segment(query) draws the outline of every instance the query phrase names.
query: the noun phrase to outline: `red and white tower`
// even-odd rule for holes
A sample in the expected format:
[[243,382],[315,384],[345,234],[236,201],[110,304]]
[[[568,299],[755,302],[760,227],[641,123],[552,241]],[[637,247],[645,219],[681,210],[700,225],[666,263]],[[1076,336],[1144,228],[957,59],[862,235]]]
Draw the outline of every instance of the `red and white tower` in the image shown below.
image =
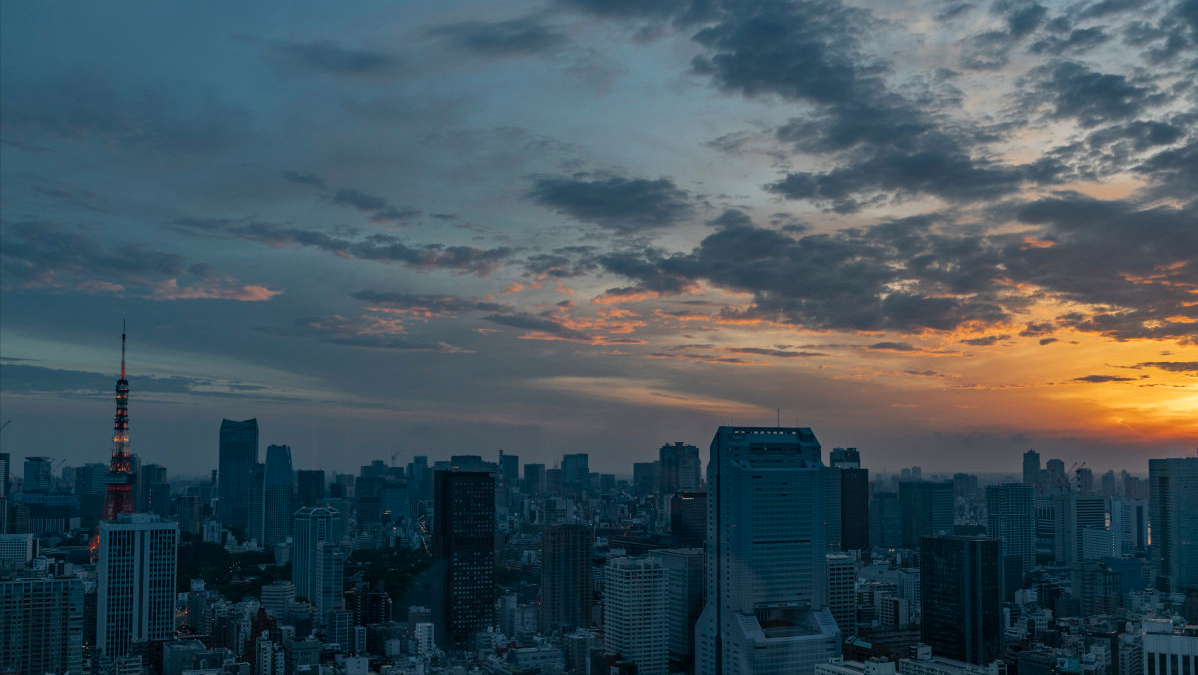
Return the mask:
[[115,520],[118,514],[132,512],[136,509],[133,489],[136,477],[132,470],[132,463],[128,448],[129,438],[128,413],[129,384],[126,378],[125,367],[125,348],[126,338],[124,321],[122,327],[122,344],[120,377],[116,384],[116,409],[112,441],[113,445],[107,482],[106,498],[103,519],[108,521]]

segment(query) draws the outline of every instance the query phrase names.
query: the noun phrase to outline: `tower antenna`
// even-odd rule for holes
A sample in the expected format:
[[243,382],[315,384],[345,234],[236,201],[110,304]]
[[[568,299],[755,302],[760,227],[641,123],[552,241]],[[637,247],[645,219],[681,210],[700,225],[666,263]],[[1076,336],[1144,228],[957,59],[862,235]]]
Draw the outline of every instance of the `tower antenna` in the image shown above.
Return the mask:
[[120,379],[125,379],[126,377],[125,357],[126,347],[126,328],[125,321],[123,318],[122,323],[122,343],[121,366]]

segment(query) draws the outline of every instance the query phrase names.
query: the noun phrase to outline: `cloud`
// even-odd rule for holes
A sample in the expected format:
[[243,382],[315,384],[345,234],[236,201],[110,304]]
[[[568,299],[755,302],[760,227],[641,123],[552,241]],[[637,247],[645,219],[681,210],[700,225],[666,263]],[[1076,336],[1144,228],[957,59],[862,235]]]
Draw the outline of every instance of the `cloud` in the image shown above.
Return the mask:
[[283,292],[260,285],[242,283],[233,276],[205,264],[188,265],[185,257],[180,254],[158,251],[141,244],[131,243],[108,245],[79,233],[79,230],[44,221],[22,221],[4,226],[4,242],[0,255],[4,259],[3,276],[21,287],[69,289],[90,294],[114,293],[160,300],[189,299],[221,299],[241,301],[258,301],[267,300]]
[[326,181],[318,175],[294,171],[295,170],[284,170],[280,175],[286,180],[293,183],[315,187],[321,189],[327,189]]
[[976,338],[964,339],[960,340],[961,343],[973,346],[992,346],[998,342],[1008,340],[1011,336],[1008,334],[1004,334],[1000,335],[993,335]]
[[1039,79],[1037,86],[1025,96],[1025,102],[1038,106],[1046,106],[1050,109],[1049,116],[1056,119],[1074,119],[1085,129],[1107,122],[1115,122],[1137,117],[1148,108],[1163,102],[1166,98],[1152,86],[1135,84],[1122,75],[1096,72],[1077,62],[1059,62],[1033,69],[1032,74]]
[[259,327],[259,332],[282,337],[306,337],[317,338],[326,343],[341,346],[389,350],[405,352],[471,353],[474,352],[442,341],[427,342],[415,341],[408,339],[401,319],[368,314],[355,317],[346,317],[339,315],[324,317],[310,317],[297,319],[288,327]]
[[430,318],[435,316],[456,315],[470,311],[489,312],[493,313],[510,311],[512,307],[478,298],[466,298],[449,295],[444,296],[422,295],[371,290],[361,290],[350,295],[354,298],[366,302],[380,309],[418,318]]
[[824,356],[829,355],[821,352],[797,351],[782,349],[747,347],[728,347],[723,350],[732,353],[762,355],[783,358],[806,358]]
[[1071,381],[1089,383],[1098,383],[1119,382],[1132,381],[1136,378],[1131,378],[1108,375],[1089,375],[1087,376],[1073,378],[1073,380]]
[[269,57],[284,69],[300,73],[339,76],[379,76],[396,74],[400,65],[397,58],[384,52],[360,48],[344,47],[332,41],[319,40],[302,42],[290,41],[262,40],[247,38],[249,42],[263,45]]
[[421,215],[421,210],[404,207],[396,207],[383,198],[352,189],[338,189],[331,195],[330,200],[335,205],[352,208],[369,215],[372,222],[401,222],[413,220]]
[[589,178],[584,173],[570,176],[536,176],[528,196],[539,204],[556,212],[618,232],[627,234],[650,229],[666,227],[690,217],[695,210],[689,193],[679,188],[668,178],[651,179],[608,176]]
[[885,341],[869,345],[865,348],[872,350],[883,351],[912,352],[921,351],[919,348],[907,343],[890,341]]
[[441,25],[428,30],[428,34],[445,40],[458,49],[489,57],[526,56],[555,50],[567,41],[566,36],[555,29],[545,25],[534,15],[497,22],[470,21]]
[[[10,364],[6,358],[6,363],[0,364],[0,389],[7,393],[32,395],[49,394],[86,397],[112,397],[117,374],[63,369],[55,369],[37,366]],[[231,397],[248,396],[257,398],[270,397],[260,393],[256,394],[238,393],[260,391],[267,388],[261,386],[218,381],[210,379],[179,376],[161,376],[133,374],[129,377],[130,386],[136,397],[155,394],[186,394],[207,396],[218,395]]]
[[1198,376],[1198,362],[1160,361],[1154,362],[1144,362],[1137,364],[1136,368],[1150,367],[1171,372],[1181,373],[1189,375]]
[[371,234],[364,237],[351,239],[332,236],[324,232],[257,221],[237,221],[225,219],[206,219],[184,218],[176,220],[175,224],[194,234],[237,237],[274,247],[299,246],[315,248],[341,256],[388,263],[396,262],[418,269],[441,269],[485,276],[496,269],[513,256],[514,250],[508,246],[488,249],[457,245],[430,244],[410,246],[393,236],[385,234]]

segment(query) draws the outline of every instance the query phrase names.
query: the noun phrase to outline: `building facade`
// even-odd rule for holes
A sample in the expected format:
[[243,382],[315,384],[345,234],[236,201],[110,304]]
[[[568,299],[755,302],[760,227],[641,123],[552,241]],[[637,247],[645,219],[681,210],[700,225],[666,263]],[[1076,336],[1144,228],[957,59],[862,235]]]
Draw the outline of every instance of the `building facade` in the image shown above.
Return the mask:
[[1182,592],[1198,589],[1198,518],[1194,514],[1198,513],[1198,457],[1149,460],[1149,514],[1152,531],[1153,562],[1157,572],[1157,588],[1171,592]]
[[981,665],[1001,657],[1001,611],[1003,596],[999,541],[993,538],[945,537],[923,537],[920,549],[921,617],[921,641],[932,648],[934,655]]
[[434,520],[432,549],[433,567],[433,622],[436,628],[438,645],[444,649],[466,646],[471,636],[490,627],[494,621],[495,589],[494,585],[495,551],[495,478],[487,472],[453,471],[435,471],[434,476]]
[[250,473],[258,461],[258,427],[256,419],[237,421],[223,419],[220,427],[218,469],[218,519],[227,527],[245,529],[249,521]]
[[548,526],[544,529],[542,537],[541,612],[541,632],[547,635],[553,632],[567,633],[576,628],[589,627],[593,593],[592,574],[592,549],[594,542],[594,530],[591,525],[582,523],[562,523]]
[[97,614],[96,635],[98,652],[112,659],[130,655],[133,644],[170,639],[175,634],[174,615],[179,525],[148,514],[122,514],[114,521],[103,521],[100,525],[96,567],[97,589]]
[[604,569],[604,646],[607,654],[619,654],[637,664],[639,675],[667,675],[669,644],[668,611],[668,591],[666,573],[660,559],[648,556],[612,559]]

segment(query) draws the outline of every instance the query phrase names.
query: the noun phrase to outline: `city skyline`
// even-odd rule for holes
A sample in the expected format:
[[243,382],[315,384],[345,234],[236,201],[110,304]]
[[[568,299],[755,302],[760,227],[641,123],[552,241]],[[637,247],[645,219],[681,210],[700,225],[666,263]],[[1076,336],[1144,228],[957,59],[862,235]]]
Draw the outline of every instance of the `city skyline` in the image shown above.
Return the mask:
[[535,460],[588,451],[603,471],[623,470],[664,442],[699,442],[719,424],[813,423],[827,444],[867,448],[871,466],[1005,472],[1027,448],[1096,468],[1139,469],[1151,458],[1188,456],[1198,444],[1198,252],[1192,59],[1198,34],[1191,5],[1177,2],[914,3],[604,3],[558,0],[546,2],[238,6],[217,4],[144,8],[7,4],[1,9],[0,248],[0,407],[5,452],[87,462],[97,456],[110,416],[115,322],[129,318],[132,451],[173,471],[198,474],[215,462],[219,419],[261,419],[265,442],[291,445],[296,467],[347,470],[380,456],[505,450]]

